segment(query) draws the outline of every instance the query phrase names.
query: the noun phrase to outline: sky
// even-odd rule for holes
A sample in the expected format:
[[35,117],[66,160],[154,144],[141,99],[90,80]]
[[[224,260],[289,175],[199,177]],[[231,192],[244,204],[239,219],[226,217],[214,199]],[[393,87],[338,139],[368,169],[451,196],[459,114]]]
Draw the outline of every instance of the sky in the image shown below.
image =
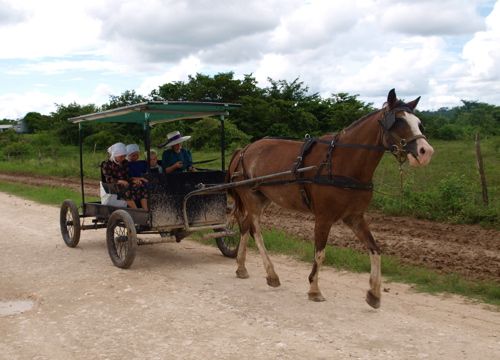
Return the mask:
[[110,95],[120,95],[128,89],[145,96],[165,83],[188,80],[188,76],[198,73],[209,75],[232,71],[237,79],[251,73],[261,87],[269,86],[268,79],[293,81],[298,78],[313,93],[318,93],[325,98],[340,92],[346,92],[378,107],[382,106],[390,89],[395,88],[399,98],[410,100],[422,95],[419,110],[430,110],[461,105],[461,99],[500,105],[500,0],[205,0],[0,0],[0,119],[18,119],[33,111],[48,115],[56,109],[56,104],[65,105],[72,103],[101,105],[108,102]]

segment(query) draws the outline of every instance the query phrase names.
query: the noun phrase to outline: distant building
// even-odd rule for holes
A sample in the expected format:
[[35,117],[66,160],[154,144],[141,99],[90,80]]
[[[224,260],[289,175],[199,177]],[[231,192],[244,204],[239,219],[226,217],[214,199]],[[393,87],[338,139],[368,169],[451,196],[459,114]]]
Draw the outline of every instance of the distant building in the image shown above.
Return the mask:
[[29,132],[29,128],[25,118],[23,118],[19,120],[18,121],[14,128],[17,133],[27,133]]
[[9,124],[7,125],[0,125],[0,132],[2,132],[15,127],[14,126],[14,125]]
[[28,133],[29,129],[27,123],[24,118],[19,120],[18,119],[17,123],[9,124],[0,124],[0,132],[3,132],[9,129],[13,129],[17,133]]

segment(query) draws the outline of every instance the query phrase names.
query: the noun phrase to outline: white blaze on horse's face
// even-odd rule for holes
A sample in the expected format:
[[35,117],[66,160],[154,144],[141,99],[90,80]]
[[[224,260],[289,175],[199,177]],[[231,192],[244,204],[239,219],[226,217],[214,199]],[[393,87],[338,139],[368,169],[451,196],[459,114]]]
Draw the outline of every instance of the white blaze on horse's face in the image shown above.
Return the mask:
[[[409,153],[407,157],[411,166],[424,166],[428,164],[431,160],[434,150],[432,146],[424,138],[420,138],[416,140],[416,151],[417,157]],[[420,128],[420,121],[418,117],[411,113],[405,112],[403,117],[407,123],[410,127],[413,136],[422,135]]]

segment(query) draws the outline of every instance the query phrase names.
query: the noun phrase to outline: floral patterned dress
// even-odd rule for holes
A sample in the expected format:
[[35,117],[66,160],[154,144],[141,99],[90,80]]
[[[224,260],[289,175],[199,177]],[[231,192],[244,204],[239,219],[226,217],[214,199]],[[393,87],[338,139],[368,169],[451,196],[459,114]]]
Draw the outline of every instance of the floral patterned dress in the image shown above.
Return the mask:
[[[118,164],[111,160],[105,161],[102,166],[102,172],[106,183],[112,184],[116,184],[118,189],[118,197],[127,200],[131,200],[138,201],[147,198],[147,192],[144,186],[132,183],[132,182],[129,176],[128,167],[128,161],[124,160],[123,162]],[[124,180],[128,182],[128,186],[118,184],[118,180]]]

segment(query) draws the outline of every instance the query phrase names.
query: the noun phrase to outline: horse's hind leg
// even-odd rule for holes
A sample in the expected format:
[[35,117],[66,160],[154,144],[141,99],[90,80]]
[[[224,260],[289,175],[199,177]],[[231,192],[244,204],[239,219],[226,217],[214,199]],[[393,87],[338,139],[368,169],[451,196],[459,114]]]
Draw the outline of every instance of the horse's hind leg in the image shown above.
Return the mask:
[[280,282],[279,278],[274,269],[274,267],[267,253],[267,252],[262,235],[259,222],[257,219],[253,218],[252,224],[252,228],[251,233],[254,238],[259,251],[262,258],[263,262],[267,275],[266,279],[268,285],[272,287],[276,287],[280,286]]
[[357,215],[343,220],[353,231],[358,238],[365,243],[369,250],[371,266],[370,279],[369,281],[370,285],[370,289],[367,293],[366,298],[367,303],[374,308],[379,308],[381,299],[381,252],[374,238],[371,233],[363,215]]
[[332,223],[330,222],[324,222],[316,218],[315,227],[315,254],[313,266],[312,270],[309,276],[310,288],[308,292],[308,299],[316,302],[325,301],[325,299],[321,293],[318,285],[319,279],[319,272],[325,257],[325,249],[329,233]]
[[248,238],[250,235],[250,224],[248,214],[242,219],[238,219],[238,225],[240,229],[240,243],[238,246],[238,253],[236,256],[236,264],[239,266],[236,270],[236,277],[243,279],[248,279],[249,275],[245,264],[247,256],[247,250]]
[[[245,266],[247,246],[248,239],[250,234],[254,238],[262,259],[267,275],[266,279],[269,286],[276,287],[280,286],[279,278],[274,269],[274,267],[267,253],[261,231],[259,221],[261,215],[268,203],[267,199],[258,193],[253,193],[252,196],[248,196],[246,199],[252,200],[253,207],[245,207],[246,211],[243,217],[238,219],[241,233],[237,257],[237,267],[236,274],[238,278],[248,278],[249,276],[248,272]],[[250,208],[253,212],[248,211]]]

